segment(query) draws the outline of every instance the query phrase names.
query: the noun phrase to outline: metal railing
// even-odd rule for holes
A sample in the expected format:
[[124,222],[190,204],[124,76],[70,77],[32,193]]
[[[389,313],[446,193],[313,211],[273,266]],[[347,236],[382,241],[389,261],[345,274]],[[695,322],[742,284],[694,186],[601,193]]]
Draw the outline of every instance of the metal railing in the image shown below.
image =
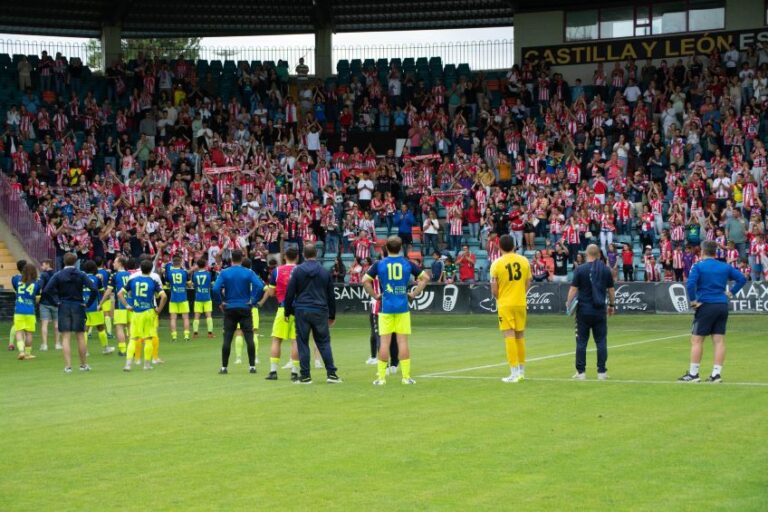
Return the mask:
[[[468,64],[472,70],[506,69],[514,64],[514,40],[506,39],[448,43],[419,43],[371,45],[333,46],[333,68],[339,60],[391,59],[398,58],[440,57],[443,64]],[[310,68],[310,75],[314,72],[315,47],[309,46],[248,47],[203,46],[180,50],[178,46],[137,47],[128,43],[123,50],[127,61],[140,49],[146,55],[162,59],[176,59],[181,52],[188,59],[196,59],[227,61],[287,61],[289,72],[293,73],[301,57]],[[100,41],[95,40],[85,43],[61,41],[55,43],[7,39],[0,39],[0,53],[12,55],[39,55],[45,50],[53,57],[59,52],[67,58],[79,57],[84,64],[96,69],[101,67],[103,58]]]
[[26,202],[12,187],[8,177],[0,171],[0,214],[11,230],[25,249],[28,255],[39,263],[44,259],[55,259],[55,248],[53,242],[44,229],[35,219]]
[[514,63],[514,39],[493,40],[449,43],[388,45],[338,46],[333,46],[333,59],[335,63],[343,59],[348,60],[383,59],[404,58],[435,57],[440,57],[443,64],[468,64],[471,70],[509,69]]
[[73,57],[79,57],[85,64],[91,56],[96,56],[101,60],[101,43],[95,40],[91,43],[60,41],[54,43],[50,42],[8,39],[0,39],[0,53],[15,55],[40,56],[44,50],[54,58],[58,51],[68,58]]
[[199,48],[198,54],[198,58],[210,61],[215,60],[245,61],[249,63],[253,61],[259,61],[263,62],[270,61],[277,63],[281,61],[287,62],[290,73],[294,73],[300,58],[304,59],[305,64],[309,66],[311,71],[314,66],[315,49],[311,47],[285,46],[271,47],[224,47],[206,46]]

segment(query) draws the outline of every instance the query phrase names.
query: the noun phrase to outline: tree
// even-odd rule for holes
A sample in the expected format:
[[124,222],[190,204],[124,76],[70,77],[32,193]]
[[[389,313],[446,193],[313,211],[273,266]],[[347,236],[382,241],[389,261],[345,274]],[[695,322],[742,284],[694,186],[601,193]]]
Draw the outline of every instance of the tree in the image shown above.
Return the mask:
[[[197,60],[199,56],[201,38],[151,38],[147,39],[124,39],[120,42],[124,61],[136,58],[140,52],[145,56],[161,59],[175,59],[182,53],[186,59]],[[100,41],[96,39],[90,39],[86,45],[87,57],[87,65],[93,69],[101,68],[103,60],[103,54]]]

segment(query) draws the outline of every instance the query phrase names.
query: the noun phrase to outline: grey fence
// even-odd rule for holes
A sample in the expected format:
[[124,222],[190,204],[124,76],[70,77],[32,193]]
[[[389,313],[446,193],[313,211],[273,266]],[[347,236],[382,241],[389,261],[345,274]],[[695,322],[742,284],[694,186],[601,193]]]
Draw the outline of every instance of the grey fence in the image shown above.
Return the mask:
[[333,51],[334,62],[343,59],[349,60],[358,59],[381,59],[431,57],[440,57],[443,64],[468,64],[472,70],[506,69],[512,66],[514,62],[514,42],[512,38],[506,39],[448,43],[435,43],[391,45],[334,46]]
[[[418,43],[398,44],[333,46],[334,67],[339,60],[391,59],[398,58],[440,57],[444,64],[468,64],[472,70],[504,69],[511,67],[514,60],[514,42],[512,38],[493,40],[447,43]],[[129,41],[123,50],[128,59],[140,50],[146,55],[159,58],[176,59],[180,53],[189,59],[247,61],[274,61],[286,61],[292,74],[301,57],[310,68],[310,73],[314,72],[315,49],[311,46],[242,47],[208,46],[180,50],[178,46],[133,46]],[[94,69],[101,68],[103,58],[100,41],[94,40],[86,43],[62,41],[54,42],[45,42],[9,39],[0,39],[0,54],[39,56],[44,50],[54,57],[57,52],[68,58],[77,57],[85,64]]]
[[8,225],[15,236],[23,245],[28,255],[39,262],[46,259],[55,259],[55,246],[43,227],[36,219],[19,193],[12,186],[6,175],[0,171],[0,215]]

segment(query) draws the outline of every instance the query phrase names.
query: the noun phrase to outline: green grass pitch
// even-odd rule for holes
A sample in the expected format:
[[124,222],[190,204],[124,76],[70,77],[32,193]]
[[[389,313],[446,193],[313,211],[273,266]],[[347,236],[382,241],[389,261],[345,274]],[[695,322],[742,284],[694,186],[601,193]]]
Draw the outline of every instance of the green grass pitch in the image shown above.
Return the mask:
[[[768,511],[768,321],[765,316],[731,317],[723,385],[673,383],[687,369],[689,317],[655,316],[620,316],[609,320],[609,382],[595,381],[594,352],[589,352],[588,382],[573,382],[573,319],[538,315],[529,318],[527,382],[504,385],[503,345],[492,316],[414,316],[412,345],[415,386],[403,386],[392,377],[386,387],[373,387],[374,368],[364,365],[368,349],[366,316],[342,316],[331,333],[342,385],[327,385],[317,369],[313,386],[292,386],[284,369],[278,382],[266,381],[269,338],[262,336],[258,375],[248,375],[247,367],[232,365],[229,376],[219,376],[220,328],[215,339],[172,344],[163,318],[161,355],[167,362],[152,372],[123,373],[117,355],[101,356],[95,338],[90,342],[92,373],[64,375],[60,352],[39,353],[36,361],[18,362],[15,352],[0,354],[0,507],[1,511],[212,510],[472,511],[657,510]],[[707,343],[702,374],[711,371],[711,346]],[[268,333],[272,318],[262,318],[262,332]]]

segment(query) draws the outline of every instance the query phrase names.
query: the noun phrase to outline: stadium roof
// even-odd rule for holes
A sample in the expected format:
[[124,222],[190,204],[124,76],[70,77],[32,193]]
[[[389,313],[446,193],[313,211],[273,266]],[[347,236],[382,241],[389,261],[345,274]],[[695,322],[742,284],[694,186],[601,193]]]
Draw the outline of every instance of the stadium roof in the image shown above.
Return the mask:
[[[190,37],[311,33],[319,26],[330,26],[334,32],[418,30],[488,27],[513,25],[514,12],[563,8],[563,0],[295,0],[279,2],[259,0],[26,0],[19,2],[5,2],[0,20],[0,32],[77,37],[99,37],[103,25],[121,25],[123,38],[162,37]],[[569,0],[568,9],[586,5],[620,3],[612,0]]]

